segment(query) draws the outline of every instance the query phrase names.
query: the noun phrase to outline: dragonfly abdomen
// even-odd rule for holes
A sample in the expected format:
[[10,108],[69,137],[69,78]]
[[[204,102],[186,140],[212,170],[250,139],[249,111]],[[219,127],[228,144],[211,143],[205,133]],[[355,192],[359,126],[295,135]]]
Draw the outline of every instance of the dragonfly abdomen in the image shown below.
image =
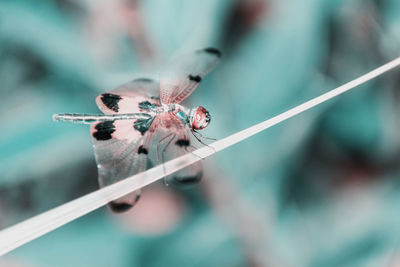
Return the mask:
[[152,118],[152,115],[145,113],[118,114],[105,115],[103,114],[84,114],[68,113],[64,113],[62,114],[57,114],[53,115],[53,120],[56,121],[62,121],[76,123],[87,124],[91,124],[97,122],[111,121],[118,120],[131,120],[144,119],[148,119]]

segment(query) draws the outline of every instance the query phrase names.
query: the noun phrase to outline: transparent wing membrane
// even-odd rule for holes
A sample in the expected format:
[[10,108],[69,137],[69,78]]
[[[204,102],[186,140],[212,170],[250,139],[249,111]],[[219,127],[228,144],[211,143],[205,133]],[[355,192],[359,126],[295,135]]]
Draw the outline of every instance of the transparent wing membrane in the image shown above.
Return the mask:
[[[116,119],[92,124],[91,129],[91,134],[93,142],[96,161],[98,165],[99,183],[101,187],[109,185],[146,170],[149,165],[148,153],[152,142],[155,131],[155,127],[151,127],[155,116],[145,113],[150,111],[145,108],[149,105],[160,105],[158,96],[159,92],[159,82],[145,78],[140,78],[122,85],[108,92],[101,94],[96,98],[96,102],[100,110],[104,113],[103,117],[110,117]],[[141,193],[137,191],[109,203],[109,208],[115,212],[123,212],[129,210],[138,200]],[[140,114],[131,119],[124,117],[132,114]],[[122,116],[125,119],[118,119]]]
[[[118,120],[114,121],[100,122],[92,125],[91,129],[91,133],[98,170],[99,179],[99,183],[101,187],[109,185],[146,170],[149,164],[148,159],[148,153],[154,134],[154,129],[149,126],[149,130],[143,133],[135,129],[134,126],[137,120]],[[133,207],[140,197],[140,192],[136,191],[128,195],[116,200],[109,204],[110,209],[115,212],[123,212]]]
[[[167,131],[157,144],[157,153],[159,161],[162,163],[191,152],[195,149],[191,144],[188,129],[186,129],[182,122],[175,116],[171,114],[165,114],[159,119],[162,119]],[[165,179],[167,183],[177,186],[189,186],[197,184],[201,180],[202,174],[202,166],[200,162],[197,162],[173,174],[166,177]]]
[[196,88],[204,77],[218,62],[221,55],[220,51],[214,48],[205,48],[186,55],[182,55],[176,59],[172,60],[165,71],[160,74],[160,98],[162,103],[166,104],[175,103],[179,103],[189,96]]

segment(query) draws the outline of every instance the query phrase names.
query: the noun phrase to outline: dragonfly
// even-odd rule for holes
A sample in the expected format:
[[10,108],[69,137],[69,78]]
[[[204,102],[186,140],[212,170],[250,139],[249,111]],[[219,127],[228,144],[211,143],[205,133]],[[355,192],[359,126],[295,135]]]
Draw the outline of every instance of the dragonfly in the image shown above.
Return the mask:
[[[202,136],[198,131],[207,127],[211,119],[210,113],[201,105],[190,109],[181,104],[197,87],[207,73],[211,71],[220,60],[221,52],[215,48],[209,47],[187,53],[173,59],[165,70],[161,71],[158,81],[147,78],[138,78],[100,95],[96,99],[96,103],[102,114],[86,114],[66,113],[53,115],[54,121],[63,121],[86,124],[90,124],[90,133],[93,145],[98,171],[98,177],[100,188],[109,185],[146,170],[152,166],[152,161],[149,157],[150,148],[156,147],[155,156],[159,164],[192,151],[190,133],[203,144],[201,140]],[[164,178],[167,183],[184,186],[197,184],[201,180],[202,174],[202,163],[198,162]],[[107,204],[111,211],[118,213],[130,210],[140,198],[142,192],[138,190]]]

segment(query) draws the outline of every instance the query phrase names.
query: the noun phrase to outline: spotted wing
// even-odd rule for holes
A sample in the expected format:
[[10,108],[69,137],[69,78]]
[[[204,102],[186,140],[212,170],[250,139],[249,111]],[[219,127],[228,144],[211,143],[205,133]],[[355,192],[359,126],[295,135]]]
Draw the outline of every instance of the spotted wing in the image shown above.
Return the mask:
[[145,78],[139,78],[127,83],[120,86],[108,92],[103,93],[96,98],[96,103],[100,110],[105,114],[115,114],[138,113],[144,111],[137,104],[146,101],[150,99],[150,103],[151,102],[159,103],[158,97],[159,93],[159,82],[151,79]]
[[[91,129],[91,133],[96,160],[98,168],[99,183],[101,187],[109,185],[146,170],[149,166],[148,153],[154,134],[155,129],[152,125],[153,118],[145,120],[122,120],[108,121],[92,124]],[[140,191],[136,191],[121,198],[109,203],[110,209],[115,212],[123,212],[129,210],[138,200],[140,196]]]
[[175,103],[179,103],[191,94],[199,84],[204,76],[217,64],[221,55],[220,51],[214,48],[204,48],[206,49],[198,50],[191,54],[181,56],[170,62],[169,66],[160,76],[160,98],[162,103],[166,104]]
[[[191,152],[195,149],[191,144],[190,138],[188,130],[181,121],[175,115],[169,114],[164,114],[159,118],[162,120],[167,132],[158,144],[157,151],[159,159],[164,162]],[[166,183],[178,186],[191,186],[197,184],[202,179],[202,166],[200,162],[197,162],[185,168],[166,177]]]

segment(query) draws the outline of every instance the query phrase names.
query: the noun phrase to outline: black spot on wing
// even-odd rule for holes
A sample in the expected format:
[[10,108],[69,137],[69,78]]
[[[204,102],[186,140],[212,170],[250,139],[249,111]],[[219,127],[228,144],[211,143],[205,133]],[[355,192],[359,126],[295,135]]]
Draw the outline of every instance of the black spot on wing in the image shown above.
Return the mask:
[[190,75],[188,76],[189,80],[194,81],[198,83],[203,79],[198,75],[194,76],[192,75]]
[[151,125],[151,122],[152,124],[154,118],[149,118],[151,119],[139,119],[135,121],[133,127],[143,135],[147,132]]
[[203,51],[207,53],[212,54],[218,57],[219,59],[221,56],[221,52],[219,50],[215,48],[209,47],[210,48],[206,48],[201,51]]
[[186,147],[190,145],[190,141],[186,139],[181,139],[177,140],[175,144],[181,147]]
[[146,154],[147,155],[148,154],[148,150],[142,146],[139,146],[138,150],[138,154]]
[[[108,203],[109,208],[114,212],[117,213],[121,213],[127,211],[131,208],[133,207],[133,205],[126,203],[122,203],[114,202],[115,201]],[[136,199],[138,199],[137,197]]]
[[113,111],[118,112],[119,108],[118,104],[121,99],[121,97],[117,95],[108,93],[105,93],[101,95],[101,100],[106,107]]
[[190,185],[198,183],[200,180],[202,178],[197,175],[192,175],[194,176],[175,177],[174,176],[175,181],[181,184],[186,185]]
[[108,140],[112,138],[112,133],[115,132],[114,121],[104,121],[106,122],[101,122],[96,125],[95,128],[96,131],[93,133],[93,137],[97,140],[99,141],[103,141]]
[[168,183],[177,187],[187,188],[198,184],[201,180],[202,176],[202,172],[200,172],[194,175],[182,176],[172,176],[172,178],[168,179]]
[[144,102],[140,102],[139,105],[138,103],[139,109],[144,110],[150,110],[151,108],[155,108],[156,106],[156,105],[151,103],[148,101],[142,101]]
[[148,82],[146,83],[154,82],[154,80],[149,78],[136,78],[138,79],[134,79],[133,81],[140,82]]

